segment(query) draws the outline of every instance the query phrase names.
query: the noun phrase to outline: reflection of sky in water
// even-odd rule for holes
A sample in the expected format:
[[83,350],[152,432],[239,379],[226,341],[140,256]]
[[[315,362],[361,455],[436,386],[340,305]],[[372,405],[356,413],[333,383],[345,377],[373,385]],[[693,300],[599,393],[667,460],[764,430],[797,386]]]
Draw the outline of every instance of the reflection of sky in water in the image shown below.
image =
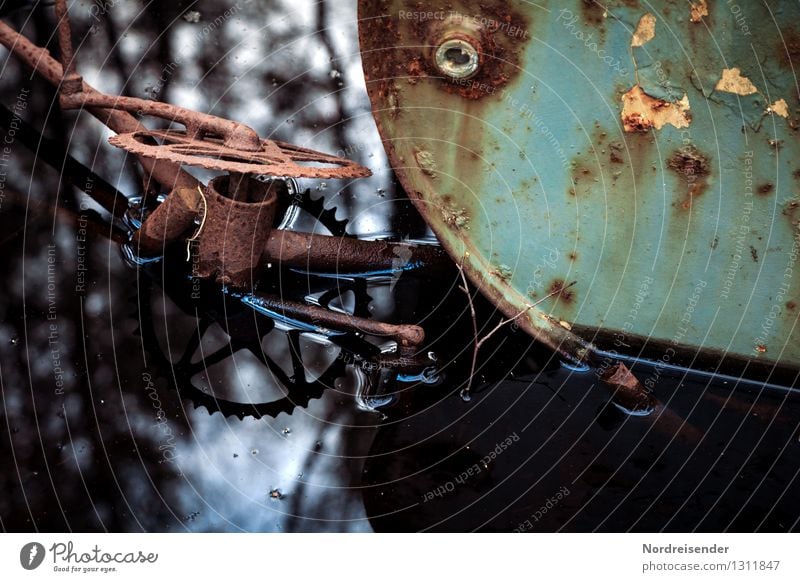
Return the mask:
[[[357,382],[352,377],[293,414],[259,420],[227,418],[177,399],[153,372],[154,389],[167,420],[160,423],[143,375],[147,371],[136,319],[137,273],[123,263],[118,248],[93,238],[88,244],[89,285],[82,303],[74,294],[78,248],[74,225],[10,208],[14,202],[10,194],[0,216],[1,224],[26,225],[24,247],[21,227],[4,259],[0,353],[3,384],[3,423],[9,424],[13,450],[0,451],[2,462],[18,469],[0,476],[5,499],[0,501],[0,513],[7,528],[32,528],[31,516],[44,529],[267,531],[370,531],[358,486],[363,458],[370,449],[379,415],[359,410],[354,399]],[[260,134],[348,157],[370,167],[376,175],[350,184],[335,181],[302,183],[340,208],[337,218],[350,218],[349,232],[368,237],[389,233],[395,226],[394,184],[369,108],[358,53],[356,2],[326,2],[325,39],[318,34],[317,1],[245,2],[209,0],[190,6],[201,13],[200,23],[185,22],[180,6],[163,6],[158,17],[141,12],[141,2],[117,2],[100,22],[90,18],[88,1],[71,8],[80,72],[100,90],[157,98],[251,124]],[[81,115],[74,133],[75,114],[64,115],[71,154],[129,196],[141,195],[141,181],[122,152],[105,143],[110,133],[88,115]],[[255,400],[276,387],[265,367],[244,351],[193,379],[196,386]],[[51,200],[59,174],[39,163],[21,145],[11,152],[18,172],[9,179],[9,187],[24,194],[16,203]],[[57,323],[66,398],[54,397],[47,287],[46,244],[57,241]],[[1,49],[3,103],[10,104],[26,73]],[[387,283],[371,290],[373,314],[391,318],[395,305]],[[277,358],[288,349],[284,333],[275,330],[264,341],[264,351]],[[339,353],[304,341],[304,348],[321,350],[318,358],[308,360],[315,372]],[[232,6],[235,14],[197,43],[198,32]],[[28,121],[43,119],[51,104],[39,90]],[[36,24],[22,15],[11,23],[36,38]],[[211,330],[202,345],[208,351],[225,338]],[[160,84],[165,58],[176,64]],[[169,309],[153,309],[170,326]],[[226,377],[225,391],[213,378]]]
[[[193,431],[177,448],[175,463],[184,474],[185,482],[181,485],[180,502],[182,511],[188,515],[197,514],[188,525],[190,529],[202,531],[236,530],[263,531],[370,531],[359,489],[350,487],[352,476],[349,469],[358,468],[360,462],[341,457],[367,455],[372,439],[372,429],[349,429],[339,426],[358,420],[349,401],[342,407],[337,402],[342,396],[329,390],[322,399],[312,402],[308,409],[295,411],[292,416],[280,415],[277,420],[225,419],[219,414],[209,416],[203,408],[188,413]],[[280,499],[273,498],[279,491]]]

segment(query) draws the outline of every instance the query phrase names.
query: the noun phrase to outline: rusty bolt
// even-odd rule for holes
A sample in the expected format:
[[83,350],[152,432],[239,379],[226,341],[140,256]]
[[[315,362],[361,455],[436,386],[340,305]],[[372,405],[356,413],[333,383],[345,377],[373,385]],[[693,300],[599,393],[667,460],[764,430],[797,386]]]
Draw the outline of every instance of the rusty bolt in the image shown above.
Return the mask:
[[458,80],[464,80],[474,77],[479,71],[481,63],[480,44],[473,39],[465,35],[459,35],[443,41],[438,47],[435,52],[434,58],[437,69],[446,76]]

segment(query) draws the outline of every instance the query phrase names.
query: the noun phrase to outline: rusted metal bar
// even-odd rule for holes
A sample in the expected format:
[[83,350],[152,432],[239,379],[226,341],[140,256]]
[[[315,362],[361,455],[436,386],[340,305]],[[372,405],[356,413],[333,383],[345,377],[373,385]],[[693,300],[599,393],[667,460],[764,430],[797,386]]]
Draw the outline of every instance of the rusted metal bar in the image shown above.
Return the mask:
[[[0,43],[38,74],[54,86],[59,87],[63,79],[63,69],[60,63],[54,59],[46,49],[39,47],[4,22],[0,21]],[[156,180],[169,192],[176,187],[196,188],[200,183],[176,164],[139,157],[139,161],[148,175]],[[116,133],[130,133],[147,129],[138,122],[134,116],[127,112],[103,108],[90,107],[86,110]],[[84,95],[98,92],[84,81],[81,90]]]
[[256,131],[244,124],[180,107],[172,104],[132,97],[102,94],[97,92],[62,94],[60,102],[63,109],[102,108],[153,116],[163,119],[180,123],[186,127],[186,136],[191,139],[201,139],[207,135],[219,136],[224,139],[224,146],[238,151],[253,152],[262,150],[262,143]]
[[[340,238],[281,230],[273,230],[267,240],[262,261],[275,263],[284,266],[314,271],[347,273],[377,271],[422,266],[435,270],[451,263],[446,253],[439,246],[361,240],[348,238]],[[197,190],[177,189],[148,218],[134,237],[134,248],[139,256],[150,257],[162,255],[166,247],[183,237],[195,223],[201,198]],[[402,256],[402,264],[398,266]]]
[[201,197],[199,189],[183,188],[177,188],[143,222],[141,228],[133,235],[132,246],[137,255],[144,257],[155,257],[163,255],[168,246],[184,237],[195,224]]
[[395,340],[403,353],[410,353],[422,346],[425,341],[425,333],[422,327],[414,325],[395,325],[336,312],[320,307],[285,300],[281,298],[269,295],[258,294],[253,296],[253,303],[259,308],[284,318],[291,319],[315,326],[322,332],[326,329],[333,330],[353,331],[363,333],[367,335]]
[[611,391],[613,399],[618,405],[631,412],[641,414],[652,412],[655,408],[656,400],[645,388],[632,372],[623,363],[619,362],[601,374],[601,379],[604,385]]
[[280,230],[273,230],[266,244],[264,259],[292,267],[315,271],[349,273],[353,272],[411,268],[417,266],[442,267],[452,263],[444,250],[437,246],[429,245],[418,245],[380,241],[366,241],[349,238],[341,238]]
[[60,95],[63,96],[79,93],[82,89],[82,79],[77,72],[71,36],[71,29],[67,7],[66,0],[56,0],[54,9],[57,21],[58,40],[63,73],[63,78],[60,90]]

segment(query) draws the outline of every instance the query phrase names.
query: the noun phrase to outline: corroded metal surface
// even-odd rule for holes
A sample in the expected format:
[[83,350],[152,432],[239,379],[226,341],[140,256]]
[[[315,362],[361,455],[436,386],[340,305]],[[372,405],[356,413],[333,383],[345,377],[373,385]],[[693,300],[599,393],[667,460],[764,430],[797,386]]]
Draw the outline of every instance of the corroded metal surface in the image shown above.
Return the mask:
[[[800,222],[800,123],[797,70],[800,60],[800,6],[796,3],[689,3],[621,1],[495,2],[461,0],[420,4],[408,0],[369,0],[360,3],[361,49],[374,113],[393,164],[403,184],[452,256],[463,259],[473,281],[510,316],[551,292],[565,289],[520,320],[528,332],[565,354],[581,359],[592,341],[607,352],[650,357],[664,366],[675,364],[750,373],[794,382],[800,361],[798,246]],[[467,80],[450,77],[435,61],[437,43],[466,34],[482,47],[480,71]],[[467,61],[456,53],[454,65]]]
[[[0,43],[11,51],[29,67],[34,70],[52,85],[59,87],[63,80],[63,70],[61,64],[53,58],[47,50],[38,46],[0,20]],[[195,188],[199,183],[196,179],[176,165],[167,162],[141,158],[141,163],[148,177],[156,180],[168,191],[176,187]],[[146,129],[132,114],[124,111],[104,108],[88,107],[89,112],[112,130],[119,133],[142,131]],[[82,95],[99,93],[92,87],[83,81],[82,88]]]
[[160,131],[142,131],[114,136],[108,139],[111,144],[142,157],[198,167],[238,173],[300,178],[335,179],[357,178],[372,175],[369,170],[352,161],[277,141],[262,139],[256,149],[243,149],[235,148],[215,137],[191,137],[180,131],[164,130]]
[[270,232],[275,216],[277,197],[267,184],[251,179],[239,185],[240,199],[234,200],[223,195],[227,190],[230,177],[224,176],[211,180],[204,193],[205,205],[201,228],[197,236],[199,240],[197,276],[205,278],[215,278],[219,283],[237,288],[252,288],[259,275],[265,240]]
[[441,272],[452,265],[448,256],[439,246],[398,242],[361,240],[347,237],[335,237],[276,229],[272,231],[266,243],[265,258],[287,267],[293,267],[309,271],[340,274],[392,272],[425,268],[433,272]]
[[183,237],[193,227],[198,216],[198,208],[202,208],[201,194],[200,189],[178,188],[171,193],[143,222],[141,227],[133,235],[132,243],[137,255],[145,257],[151,257],[162,256],[169,245]]

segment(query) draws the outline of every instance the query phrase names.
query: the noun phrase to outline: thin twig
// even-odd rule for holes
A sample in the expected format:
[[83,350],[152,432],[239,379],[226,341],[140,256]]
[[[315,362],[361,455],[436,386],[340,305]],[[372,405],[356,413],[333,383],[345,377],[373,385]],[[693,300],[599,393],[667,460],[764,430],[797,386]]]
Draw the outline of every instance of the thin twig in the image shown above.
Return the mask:
[[[463,291],[467,297],[470,309],[473,326],[474,338],[474,345],[470,373],[467,385],[462,391],[462,397],[469,398],[477,365],[477,360],[480,349],[487,341],[505,326],[515,321],[546,300],[561,293],[565,290],[575,285],[576,281],[571,283],[550,293],[533,304],[529,305],[523,310],[512,318],[506,320],[502,320],[498,325],[482,338],[479,339],[478,333],[477,318],[472,297],[469,291],[468,283],[463,266],[463,258],[461,263],[456,265],[458,269],[463,285],[458,288]],[[469,257],[468,253],[465,258]]]

